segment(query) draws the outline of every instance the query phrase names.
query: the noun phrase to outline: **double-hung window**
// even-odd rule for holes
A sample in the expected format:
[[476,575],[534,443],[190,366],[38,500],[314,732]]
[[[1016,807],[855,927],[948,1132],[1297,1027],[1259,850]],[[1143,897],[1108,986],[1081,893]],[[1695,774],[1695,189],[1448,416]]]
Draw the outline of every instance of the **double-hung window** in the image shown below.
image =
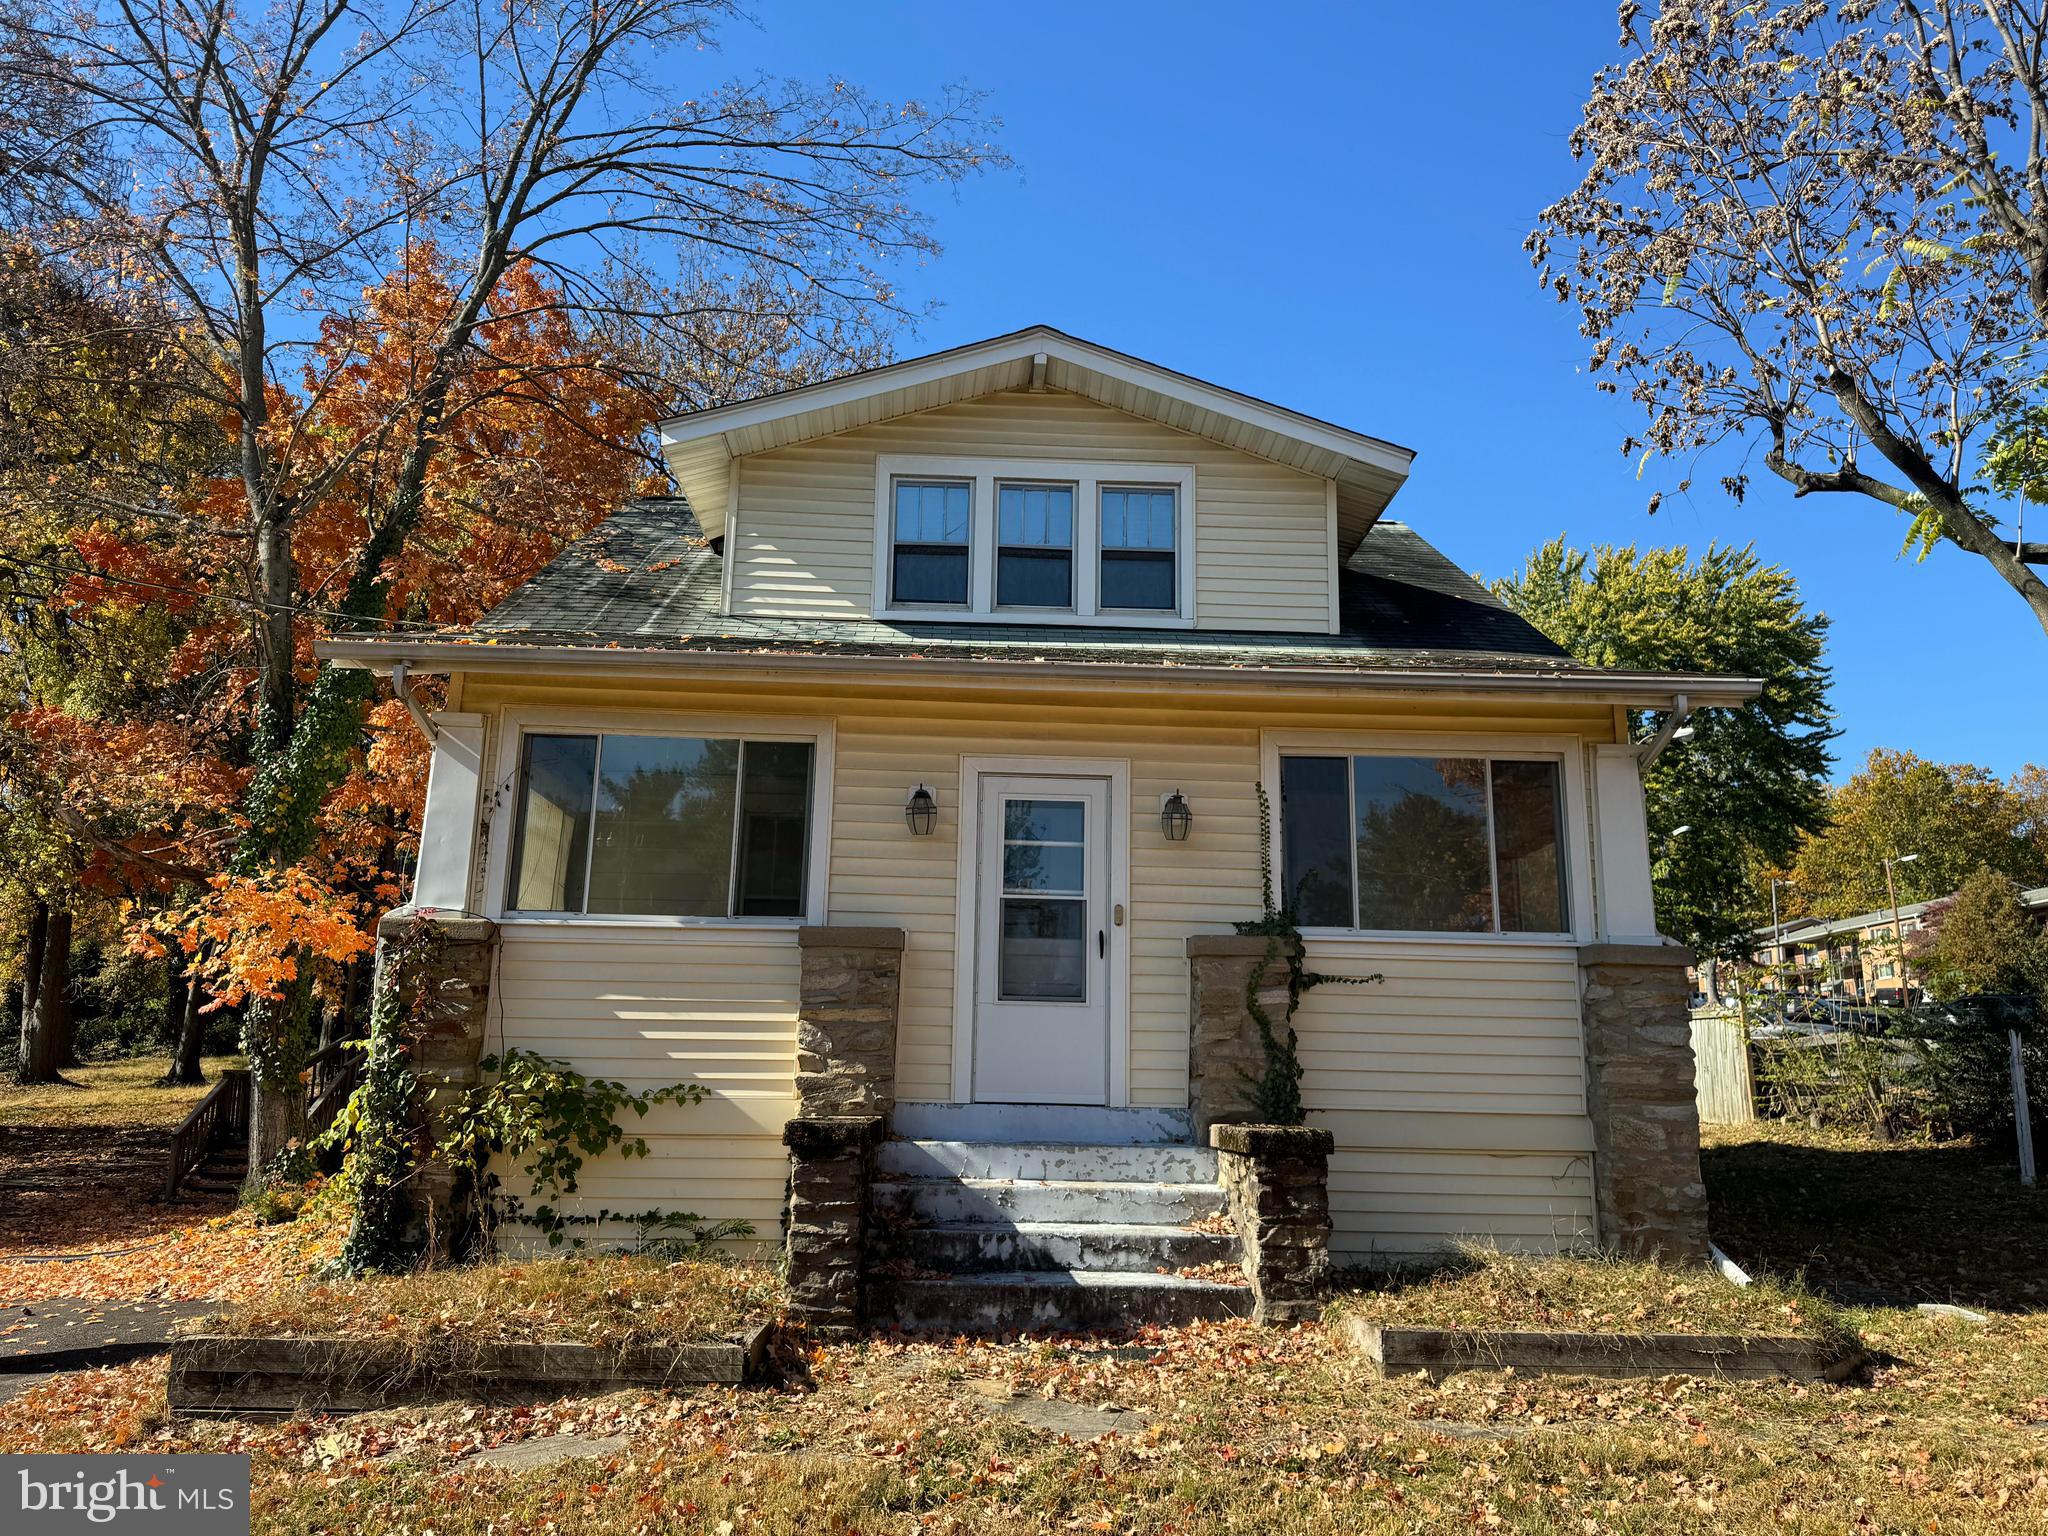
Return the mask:
[[811,741],[609,733],[534,732],[524,736],[520,752],[508,909],[530,913],[722,918],[792,918],[804,915],[816,753]]
[[1196,617],[1193,572],[1195,477],[1190,465],[882,454],[876,460],[875,586],[878,618],[1193,627]]
[[1001,482],[997,486],[996,606],[1004,608],[1034,608],[1071,611],[1075,603],[1073,574],[1074,492],[1073,485]]
[[893,548],[890,590],[894,604],[964,607],[969,603],[973,490],[972,482],[900,479],[893,486]]
[[1099,608],[1106,610],[1173,610],[1177,604],[1176,548],[1178,524],[1177,492],[1174,487],[1104,486],[1100,490],[1100,546]]
[[1568,901],[1561,762],[1480,755],[1433,756],[1285,754],[1280,757],[1282,898],[1303,927],[1427,933],[1561,934],[1572,927]]

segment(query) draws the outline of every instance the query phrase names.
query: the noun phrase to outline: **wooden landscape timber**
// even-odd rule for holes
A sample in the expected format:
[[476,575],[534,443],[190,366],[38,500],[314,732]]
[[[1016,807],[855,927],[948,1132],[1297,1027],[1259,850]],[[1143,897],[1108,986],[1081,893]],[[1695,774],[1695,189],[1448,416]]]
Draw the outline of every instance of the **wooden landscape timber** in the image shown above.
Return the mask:
[[363,1411],[459,1398],[491,1403],[544,1401],[579,1392],[595,1394],[636,1387],[684,1388],[705,1385],[737,1385],[763,1379],[774,1328],[764,1323],[722,1340],[675,1347],[611,1349],[576,1343],[487,1343],[445,1347],[424,1357],[386,1344],[358,1339],[196,1336],[173,1342],[167,1392],[174,1415],[231,1416]]
[[1437,1382],[1460,1371],[1510,1369],[1529,1375],[1574,1375],[1615,1378],[1678,1374],[1753,1380],[1786,1379],[1802,1382],[1842,1382],[1862,1367],[1867,1358],[1860,1349],[1837,1340],[1680,1333],[1609,1334],[1554,1331],[1494,1331],[1387,1326],[1352,1316],[1341,1325],[1347,1341],[1384,1378],[1424,1372]]

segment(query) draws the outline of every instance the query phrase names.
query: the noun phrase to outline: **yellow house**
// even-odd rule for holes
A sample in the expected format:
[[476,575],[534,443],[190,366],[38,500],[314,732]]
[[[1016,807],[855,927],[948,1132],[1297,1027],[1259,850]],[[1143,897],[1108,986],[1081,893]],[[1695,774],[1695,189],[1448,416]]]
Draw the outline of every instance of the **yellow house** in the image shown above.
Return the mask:
[[[1339,1263],[1415,1255],[1469,1236],[1540,1251],[1598,1241],[1697,1253],[1704,1244],[1681,951],[1654,933],[1639,767],[1692,708],[1741,704],[1754,680],[1605,671],[1574,663],[1385,509],[1410,472],[1411,451],[1041,327],[661,424],[676,497],[633,502],[466,633],[327,640],[342,663],[445,677],[414,908],[475,914],[493,949],[483,1046],[523,1046],[640,1087],[692,1081],[710,1097],[649,1118],[650,1158],[594,1164],[582,1183],[589,1203],[748,1220],[763,1237],[809,1230],[802,1123],[874,1118],[879,1128],[832,1144],[856,1160],[855,1304],[874,1321],[947,1327],[946,1285],[973,1290],[984,1317],[1046,1324],[1243,1309],[1203,1277],[1241,1259],[1258,1290],[1257,1147],[1222,1127],[1258,1117],[1247,1090],[1266,1059],[1246,983],[1286,1019],[1265,937],[1237,935],[1273,902],[1293,913],[1310,971],[1379,981],[1310,989],[1293,1019],[1308,1124],[1306,1209]],[[1655,740],[1631,740],[1629,711],[1654,711]]]

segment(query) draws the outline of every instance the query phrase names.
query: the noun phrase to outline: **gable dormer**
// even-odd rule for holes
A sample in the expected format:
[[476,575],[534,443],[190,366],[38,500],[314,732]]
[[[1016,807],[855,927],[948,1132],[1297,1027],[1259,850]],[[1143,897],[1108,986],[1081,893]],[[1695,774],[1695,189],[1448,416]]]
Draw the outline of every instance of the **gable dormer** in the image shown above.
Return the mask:
[[1331,633],[1340,629],[1337,574],[1405,478],[1411,452],[1041,327],[862,374],[673,419],[660,429],[669,467],[710,537],[723,539],[725,611],[737,617]]

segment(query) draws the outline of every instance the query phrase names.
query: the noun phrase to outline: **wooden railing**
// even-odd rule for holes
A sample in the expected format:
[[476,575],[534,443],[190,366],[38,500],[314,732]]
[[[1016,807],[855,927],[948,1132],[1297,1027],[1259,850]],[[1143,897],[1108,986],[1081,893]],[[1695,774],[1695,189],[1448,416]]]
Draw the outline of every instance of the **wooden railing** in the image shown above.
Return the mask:
[[336,1041],[317,1050],[307,1059],[307,1134],[314,1137],[329,1127],[347,1102],[357,1083],[363,1052],[359,1043]]
[[251,1100],[251,1079],[247,1069],[230,1069],[223,1071],[213,1087],[172,1134],[164,1197],[174,1199],[183,1180],[217,1147],[247,1138]]

